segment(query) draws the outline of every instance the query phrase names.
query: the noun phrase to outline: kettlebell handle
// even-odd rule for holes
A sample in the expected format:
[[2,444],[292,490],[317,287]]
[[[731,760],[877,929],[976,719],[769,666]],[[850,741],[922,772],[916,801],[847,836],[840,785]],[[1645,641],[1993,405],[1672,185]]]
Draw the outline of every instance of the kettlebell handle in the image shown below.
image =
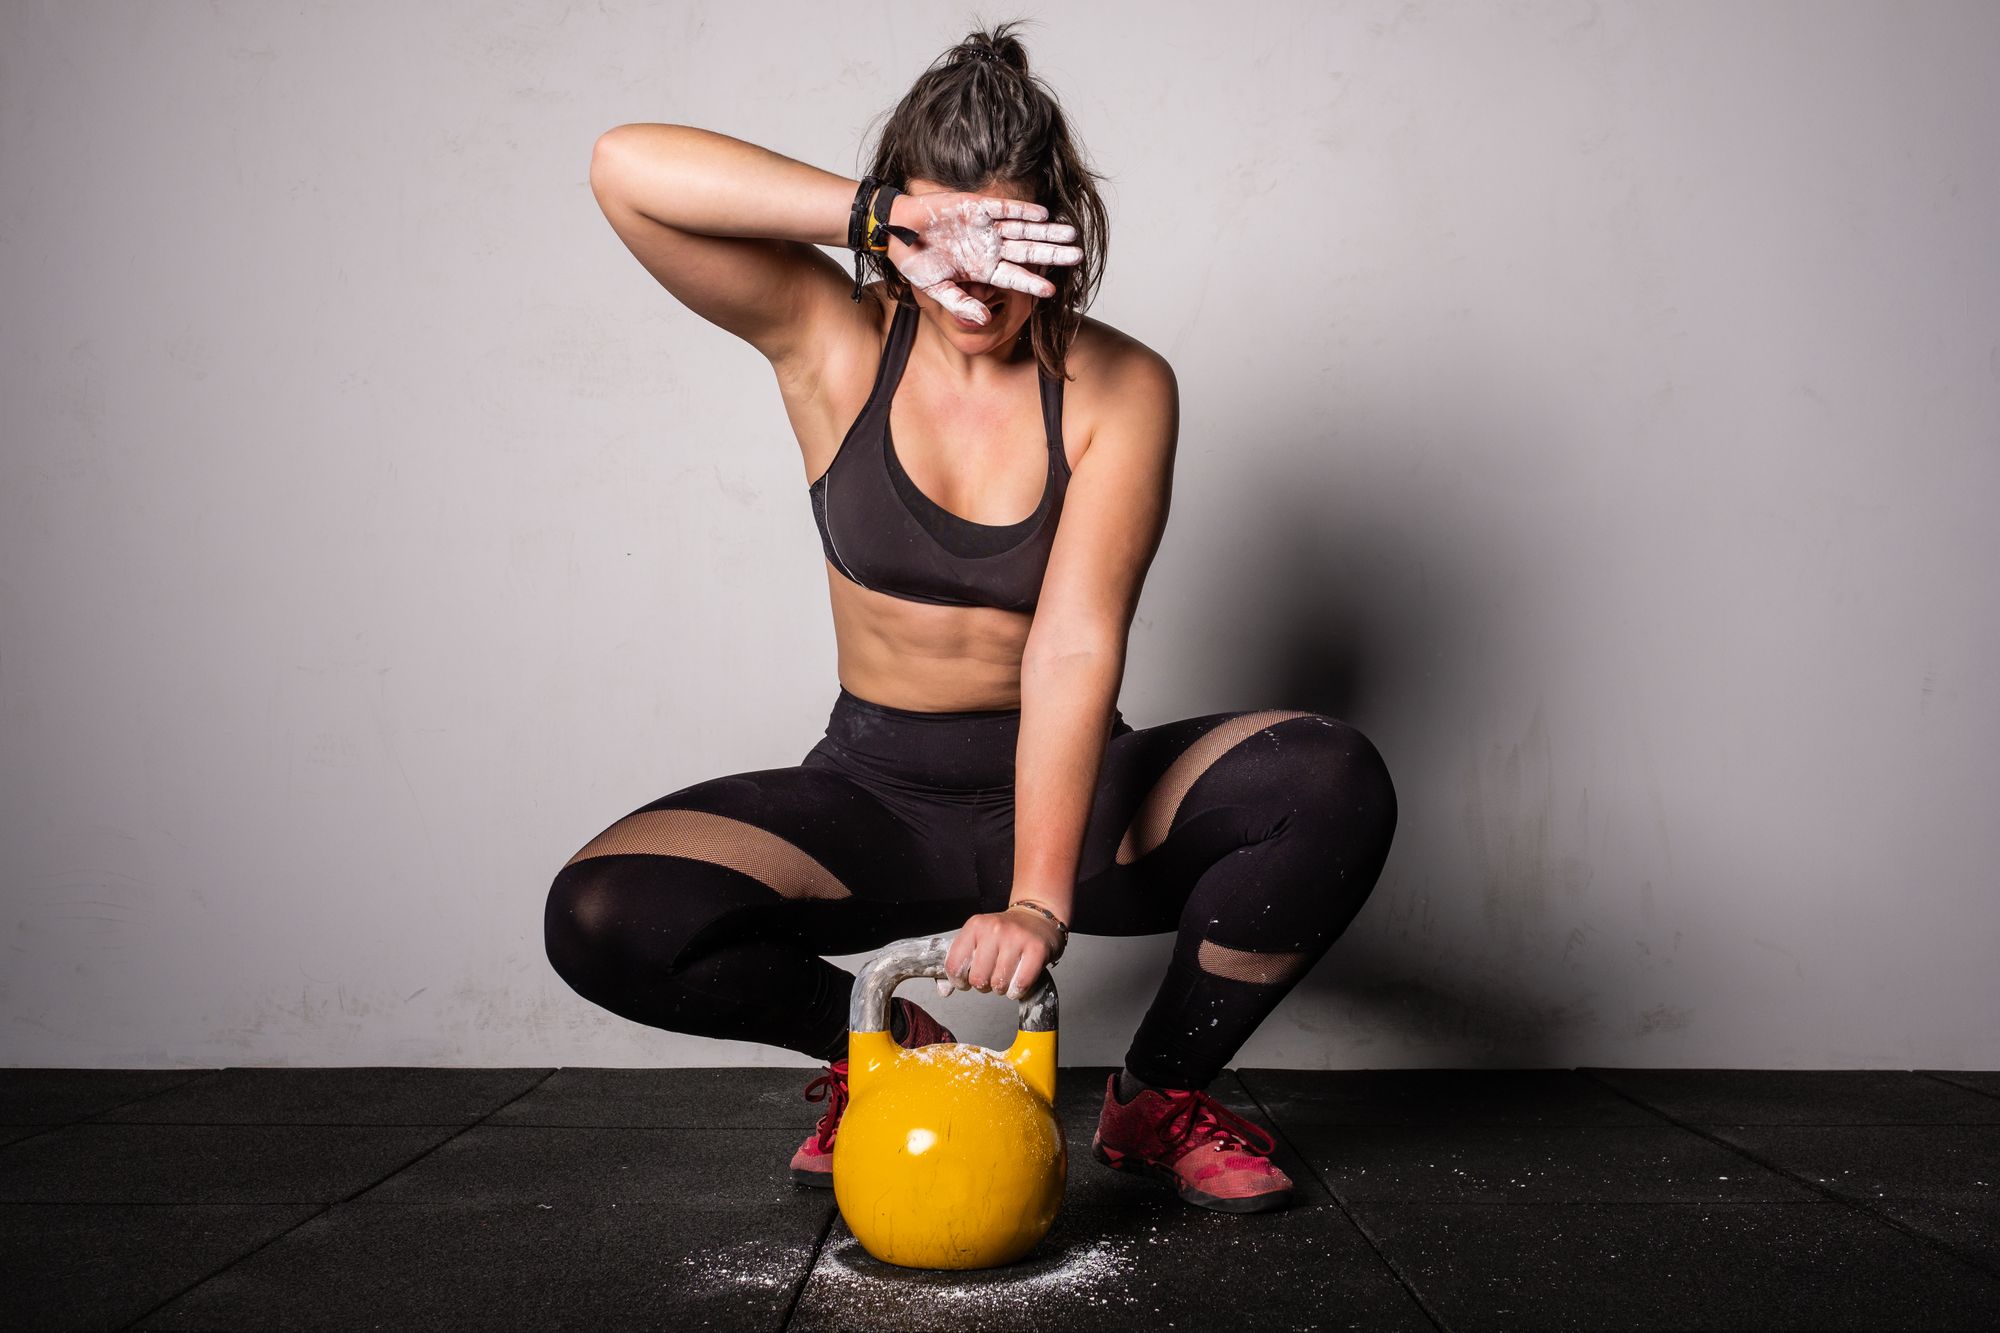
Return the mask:
[[[952,941],[946,936],[909,937],[889,944],[858,971],[850,1002],[849,1027],[853,1033],[880,1033],[889,1030],[889,1001],[896,987],[904,981],[918,976],[945,977],[944,964]],[[1045,967],[1037,984],[1019,1000],[1019,1032],[1051,1032],[1057,1029],[1058,1001],[1052,977]]]

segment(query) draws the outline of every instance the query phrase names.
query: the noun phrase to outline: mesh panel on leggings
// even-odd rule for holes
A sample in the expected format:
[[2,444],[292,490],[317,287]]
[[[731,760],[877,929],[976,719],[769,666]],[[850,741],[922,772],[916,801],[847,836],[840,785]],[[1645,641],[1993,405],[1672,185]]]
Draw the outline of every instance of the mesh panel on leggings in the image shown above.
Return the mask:
[[796,899],[844,899],[852,896],[849,889],[831,872],[803,850],[770,831],[741,820],[698,810],[663,809],[637,812],[612,825],[575,854],[567,864],[603,856],[629,854],[676,856],[707,861],[751,876],[783,896]]
[[1128,864],[1158,846],[1167,836],[1174,817],[1189,788],[1222,754],[1249,736],[1278,721],[1307,715],[1299,710],[1266,710],[1252,712],[1221,722],[1203,734],[1174,760],[1142,801],[1115,854],[1117,864]]
[[1202,971],[1228,979],[1259,984],[1275,984],[1289,981],[1305,968],[1311,957],[1307,951],[1284,952],[1262,952],[1234,949],[1204,938],[1198,946],[1196,964]]

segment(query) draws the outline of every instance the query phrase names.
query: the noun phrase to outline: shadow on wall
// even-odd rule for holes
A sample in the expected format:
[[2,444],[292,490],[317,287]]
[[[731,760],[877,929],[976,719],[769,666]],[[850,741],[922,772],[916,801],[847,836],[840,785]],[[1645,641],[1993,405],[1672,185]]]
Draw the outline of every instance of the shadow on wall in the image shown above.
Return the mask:
[[1406,662],[1421,663],[1418,649],[1438,634],[1415,622],[1424,611],[1409,595],[1418,553],[1406,549],[1409,537],[1362,513],[1366,500],[1356,495],[1351,510],[1340,505],[1341,483],[1303,470],[1259,476],[1247,470],[1237,474],[1241,492],[1227,558],[1207,564],[1211,578],[1200,599],[1201,612],[1216,626],[1204,683],[1220,707],[1301,708],[1353,722],[1359,714],[1379,712],[1384,695],[1419,688],[1407,678]]
[[[1426,766],[1440,748],[1433,737],[1395,734],[1399,721],[1441,718],[1480,691],[1477,677],[1505,595],[1481,574],[1504,562],[1474,565],[1409,517],[1419,504],[1400,505],[1366,478],[1352,484],[1305,460],[1329,457],[1324,439],[1317,439],[1267,453],[1276,466],[1265,474],[1238,473],[1243,493],[1226,559],[1211,562],[1200,604],[1216,625],[1207,660],[1195,664],[1211,707],[1305,708],[1352,723],[1371,737],[1389,763],[1398,792],[1398,833],[1381,881],[1353,926],[1285,1001],[1290,1021],[1325,1038],[1328,1058],[1339,1065],[1392,1032],[1388,1045],[1432,1051],[1442,1062],[1566,1068],[1571,1034],[1598,1021],[1588,1006],[1555,1002],[1503,977],[1500,959],[1432,939],[1428,897],[1451,895],[1516,918],[1540,911],[1548,885],[1507,880],[1419,889],[1407,877],[1413,839],[1440,837],[1437,815],[1456,791],[1432,789],[1446,779]],[[1522,928],[1516,919],[1491,941],[1495,951]]]
[[[1393,959],[1394,950],[1343,949],[1344,938],[1286,1001],[1305,1010],[1293,1018],[1301,1028],[1328,1036],[1330,1047],[1352,1052],[1375,1044],[1378,1033],[1393,1033],[1398,1046],[1434,1053],[1434,1064],[1445,1067],[1570,1068],[1574,1063],[1567,1038],[1577,1028],[1596,1024],[1594,1010],[1542,1000],[1515,986],[1458,976],[1445,980],[1419,975],[1425,959]],[[1326,1023],[1310,1015],[1331,1010],[1341,1017]],[[1348,1063],[1368,1068],[1366,1057]]]

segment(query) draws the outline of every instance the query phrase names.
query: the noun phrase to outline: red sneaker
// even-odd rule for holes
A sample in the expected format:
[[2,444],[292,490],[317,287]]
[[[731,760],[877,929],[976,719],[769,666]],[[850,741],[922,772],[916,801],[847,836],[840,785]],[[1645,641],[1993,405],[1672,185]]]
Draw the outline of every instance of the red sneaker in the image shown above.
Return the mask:
[[1091,1144],[1092,1155],[1110,1167],[1153,1177],[1170,1184],[1184,1201],[1210,1209],[1229,1212],[1262,1212],[1288,1207],[1293,1181],[1267,1159],[1276,1142],[1268,1132],[1226,1108],[1206,1091],[1144,1088],[1127,1105],[1116,1099],[1117,1073],[1109,1076],[1099,1122]]
[[[808,1100],[828,1102],[826,1110],[790,1162],[790,1175],[793,1183],[818,1188],[832,1188],[832,1153],[840,1121],[848,1101],[848,1061],[843,1059],[826,1066],[826,1072],[812,1080],[803,1092]],[[891,1006],[902,1006],[906,1034],[900,1045],[907,1049],[956,1040],[952,1033],[920,1007],[900,996],[891,996]]]

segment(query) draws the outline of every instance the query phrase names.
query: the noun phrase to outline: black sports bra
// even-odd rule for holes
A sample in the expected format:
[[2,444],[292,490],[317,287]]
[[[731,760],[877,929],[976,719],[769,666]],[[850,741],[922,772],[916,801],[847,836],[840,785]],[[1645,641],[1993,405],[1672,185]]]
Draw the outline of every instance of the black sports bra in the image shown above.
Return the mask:
[[1026,518],[1009,526],[974,523],[943,509],[917,488],[896,457],[889,427],[889,409],[913,340],[918,314],[914,303],[899,301],[869,400],[847,433],[827,470],[808,488],[824,553],[835,569],[858,585],[911,601],[1031,611],[1036,603],[1070,474],[1062,439],[1063,381],[1038,371],[1049,458],[1047,479],[1040,505]]

